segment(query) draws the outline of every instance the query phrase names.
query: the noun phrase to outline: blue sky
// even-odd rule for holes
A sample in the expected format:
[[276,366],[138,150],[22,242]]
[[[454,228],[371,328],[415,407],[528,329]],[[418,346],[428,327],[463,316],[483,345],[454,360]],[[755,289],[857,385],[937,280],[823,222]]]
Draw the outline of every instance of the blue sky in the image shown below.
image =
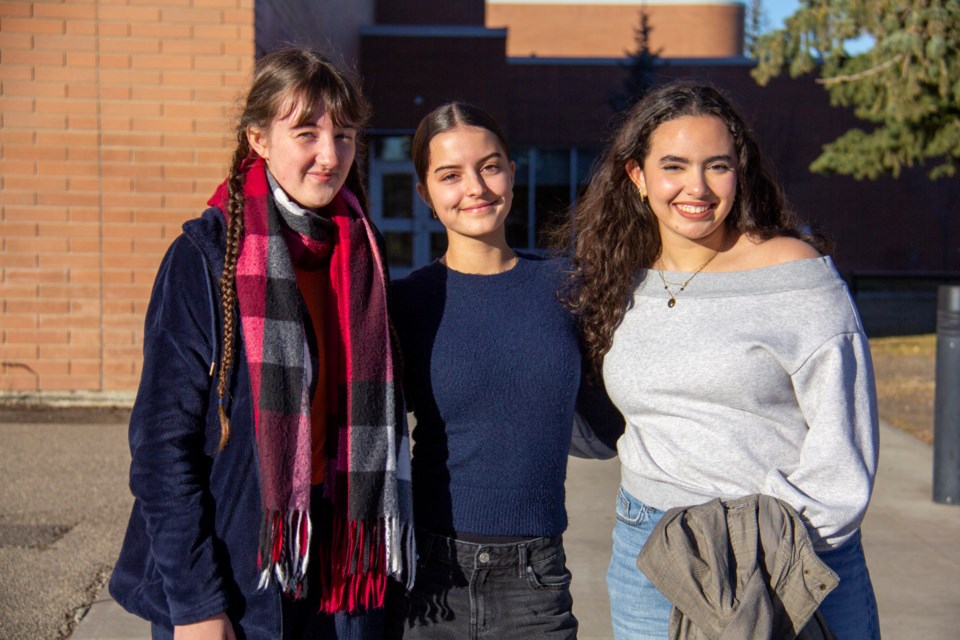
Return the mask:
[[[781,27],[785,19],[797,10],[800,4],[799,0],[763,0],[763,7],[769,22],[770,29]],[[749,0],[747,0],[747,6],[749,6]]]

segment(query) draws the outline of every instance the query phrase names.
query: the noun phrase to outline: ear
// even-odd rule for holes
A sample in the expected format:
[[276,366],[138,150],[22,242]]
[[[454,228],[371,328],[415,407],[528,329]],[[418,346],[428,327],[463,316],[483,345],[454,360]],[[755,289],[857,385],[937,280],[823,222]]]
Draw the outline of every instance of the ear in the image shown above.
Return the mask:
[[429,208],[433,211],[433,206],[427,188],[423,184],[418,182],[416,185],[416,189],[419,196],[427,206]]
[[269,147],[266,143],[267,133],[255,127],[248,127],[246,133],[247,139],[250,146],[257,154],[265,160],[269,160]]
[[630,159],[625,166],[625,171],[630,179],[638,188],[641,192],[646,193],[647,191],[643,171],[638,162],[634,159]]

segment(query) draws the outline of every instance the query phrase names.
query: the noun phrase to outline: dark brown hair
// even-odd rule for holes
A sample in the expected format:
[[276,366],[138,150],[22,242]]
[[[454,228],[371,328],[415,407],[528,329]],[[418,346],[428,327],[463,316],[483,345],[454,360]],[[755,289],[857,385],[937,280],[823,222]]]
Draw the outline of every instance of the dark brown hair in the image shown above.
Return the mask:
[[[220,284],[223,320],[222,349],[217,391],[220,404],[221,437],[220,448],[224,447],[229,437],[229,420],[224,406],[234,359],[236,294],[235,281],[237,261],[244,231],[243,217],[244,203],[245,162],[257,153],[251,149],[247,137],[248,130],[252,128],[268,131],[276,119],[289,116],[293,109],[300,105],[299,124],[310,122],[320,112],[328,113],[336,126],[363,129],[369,120],[370,109],[360,90],[357,82],[338,69],[320,53],[308,49],[290,48],[272,52],[258,61],[235,131],[237,145],[233,154],[228,176],[229,200],[227,215],[226,250]],[[361,170],[363,148],[358,142],[356,158],[346,180],[346,186],[365,204],[365,192]]]
[[611,345],[614,332],[623,319],[639,271],[650,267],[660,255],[661,243],[656,218],[647,202],[642,200],[626,172],[626,164],[633,159],[642,166],[650,149],[652,133],[663,123],[685,116],[711,116],[720,119],[732,136],[737,154],[737,194],[731,211],[724,222],[727,228],[762,239],[782,236],[801,237],[821,250],[825,249],[824,239],[802,233],[795,217],[787,207],[782,190],[765,167],[759,148],[752,134],[730,101],[715,87],[680,79],[655,89],[642,97],[626,114],[613,139],[599,159],[586,190],[576,203],[572,214],[555,235],[572,259],[573,269],[562,294],[564,301],[577,317],[580,325],[584,351],[594,373],[599,373],[603,359]]
[[506,139],[500,127],[494,118],[483,109],[465,102],[453,101],[437,107],[421,119],[413,138],[411,153],[416,173],[421,184],[426,185],[426,176],[430,163],[429,145],[434,137],[459,126],[477,127],[488,130],[496,136],[508,158],[510,153]]

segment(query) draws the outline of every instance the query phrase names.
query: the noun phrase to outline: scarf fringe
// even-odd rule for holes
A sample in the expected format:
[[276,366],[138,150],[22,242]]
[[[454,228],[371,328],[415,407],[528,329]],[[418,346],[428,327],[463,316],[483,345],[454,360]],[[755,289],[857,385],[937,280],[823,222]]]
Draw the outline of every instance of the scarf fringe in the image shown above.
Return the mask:
[[306,592],[306,579],[312,529],[308,510],[296,510],[285,513],[277,510],[268,510],[262,517],[259,544],[258,567],[260,574],[258,587],[261,591],[267,589],[274,579],[282,592],[289,594],[295,599],[303,597]]
[[384,607],[388,574],[409,589],[413,586],[415,566],[415,551],[413,527],[397,518],[380,519],[377,523],[338,520],[332,523],[330,544],[332,548],[330,552],[322,554],[332,560],[330,566],[321,572],[322,579],[320,599],[320,611],[329,614],[340,612],[356,612]]

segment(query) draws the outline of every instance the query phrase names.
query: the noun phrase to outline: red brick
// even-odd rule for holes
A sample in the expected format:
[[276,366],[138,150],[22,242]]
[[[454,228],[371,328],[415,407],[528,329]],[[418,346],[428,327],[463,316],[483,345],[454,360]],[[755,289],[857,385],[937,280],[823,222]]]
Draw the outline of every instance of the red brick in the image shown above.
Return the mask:
[[4,157],[11,160],[20,160],[24,159],[37,160],[61,160],[67,158],[67,149],[63,147],[43,146],[39,146],[31,145],[27,146],[15,145],[5,145],[3,152]]
[[101,331],[97,330],[76,329],[78,330],[70,330],[69,335],[69,343],[72,345],[82,346],[89,345],[97,345],[101,344]]
[[113,70],[103,69],[100,73],[100,79],[103,84],[108,85],[121,85],[125,86],[132,85],[146,85],[155,86],[161,84],[162,80],[160,72],[154,71],[146,71],[142,69],[135,70]]
[[0,20],[0,27],[4,32],[11,33],[50,34],[63,34],[65,29],[65,24],[64,20],[50,19],[38,19],[40,18],[27,19],[3,16]]
[[93,116],[69,116],[68,114],[66,128],[73,130],[97,130],[99,127],[99,122],[97,118]]
[[99,70],[110,69],[127,69],[131,68],[131,56],[124,54],[119,54],[115,55],[107,54],[101,54],[99,57]]
[[89,253],[98,253],[100,250],[100,243],[99,239],[91,238],[68,238],[68,250],[72,253],[76,254]]
[[37,193],[36,199],[38,204],[52,206],[62,206],[66,207],[73,206],[94,206],[99,204],[99,198],[97,194],[87,194],[53,193],[42,191]]
[[83,35],[96,35],[98,32],[98,24],[92,21],[68,20],[65,26],[65,31],[68,34]]
[[116,57],[122,55],[129,59],[135,54],[155,54],[161,52],[161,42],[154,33],[151,37],[141,37],[105,38],[101,40],[100,47],[100,52],[112,54]]
[[64,253],[68,251],[67,239],[63,237],[22,236],[4,237],[5,250],[12,253],[16,252],[23,253],[46,253],[55,252]]
[[134,23],[130,25],[130,35],[136,37],[142,36],[158,38],[163,41],[177,38],[188,39],[193,36],[193,26],[189,24],[168,24],[164,23],[148,24],[140,24]]
[[39,345],[39,358],[63,357],[72,360],[95,360],[98,362],[101,355],[101,350],[99,345],[73,345],[70,344],[51,347],[44,345]]
[[3,66],[21,64],[30,66],[49,65],[63,65],[65,60],[65,53],[61,51],[40,52],[36,51],[31,51],[9,50],[5,46],[3,49]]
[[[125,38],[135,34],[132,33],[132,25],[125,23],[112,23],[101,20],[99,26],[101,39],[113,37]],[[150,28],[155,27],[159,27],[159,25],[149,24],[146,27]]]
[[34,38],[32,34],[28,33],[11,33],[0,30],[0,48],[5,54],[9,50],[32,50],[34,46]]
[[11,17],[29,17],[33,15],[35,3],[33,2],[27,3],[22,1],[16,2],[4,2],[0,3],[0,16]]
[[111,7],[107,13],[109,19],[102,20],[106,23],[111,22],[136,23],[167,22],[161,19],[161,10],[155,6],[139,7],[122,4],[115,7]]
[[36,163],[28,160],[14,159],[4,159],[0,161],[0,174],[8,175],[19,174],[34,175],[36,172]]
[[9,81],[31,82],[35,79],[34,67],[23,65],[5,65],[0,68],[0,80]]
[[96,297],[100,295],[100,287],[87,284],[60,284],[40,283],[38,295],[45,298],[48,297]]
[[72,380],[76,376],[84,375],[89,376],[99,376],[101,364],[99,360],[81,360],[72,358],[69,362],[69,371]]
[[[36,358],[38,353],[38,347],[33,344],[10,344],[9,342],[5,344],[0,343],[0,358],[4,361],[32,360]],[[1,367],[0,374],[7,375]],[[11,374],[14,369],[9,367]]]
[[99,87],[93,86],[89,86],[67,85],[67,98],[88,99],[97,99],[100,95]]
[[7,313],[3,315],[3,325],[7,332],[14,330],[23,331],[35,330],[39,328],[39,320],[36,314],[22,313],[17,313],[19,305],[11,305]]
[[98,67],[98,56],[93,53],[84,53],[66,52],[66,65],[70,67]]
[[67,182],[65,177],[48,177],[21,175],[6,175],[4,178],[5,190],[25,190],[36,191],[38,194],[51,191],[66,191]]
[[86,4],[74,2],[62,3],[53,3],[33,2],[34,12],[34,16],[40,17],[78,19],[94,19],[98,16],[95,3],[86,3]]
[[43,96],[52,97],[62,97],[66,95],[66,85],[62,83],[41,83],[17,81],[15,82],[4,82],[3,90],[5,96],[22,97],[39,97]]
[[48,35],[40,34],[34,36],[34,47],[39,50],[76,51],[97,51],[97,41],[96,37],[75,35]]
[[66,344],[69,340],[69,335],[67,329],[53,330],[49,329],[41,330],[34,329],[16,330],[8,330],[6,332],[7,341],[11,343],[23,343],[28,342],[36,344]]
[[91,207],[70,207],[68,210],[68,219],[71,224],[76,223],[90,223],[99,224],[101,221],[101,211],[97,206]]

